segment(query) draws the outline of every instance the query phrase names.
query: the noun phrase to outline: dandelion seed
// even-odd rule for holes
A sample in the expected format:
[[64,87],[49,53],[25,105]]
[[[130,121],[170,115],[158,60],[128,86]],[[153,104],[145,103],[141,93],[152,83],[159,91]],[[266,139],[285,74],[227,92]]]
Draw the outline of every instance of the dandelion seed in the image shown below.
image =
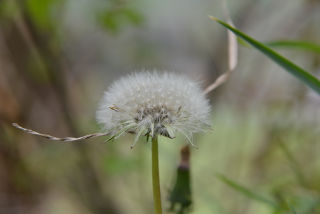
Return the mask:
[[209,125],[209,120],[210,106],[201,89],[197,83],[182,75],[172,73],[142,72],[126,76],[115,82],[111,86],[105,93],[100,103],[100,107],[96,115],[98,122],[103,125],[105,130],[113,135],[118,136],[120,132],[134,133],[137,135],[134,144],[141,135],[145,135],[152,137],[159,135],[171,138],[175,138],[175,133],[178,132],[185,136],[192,145],[192,134],[208,129]]

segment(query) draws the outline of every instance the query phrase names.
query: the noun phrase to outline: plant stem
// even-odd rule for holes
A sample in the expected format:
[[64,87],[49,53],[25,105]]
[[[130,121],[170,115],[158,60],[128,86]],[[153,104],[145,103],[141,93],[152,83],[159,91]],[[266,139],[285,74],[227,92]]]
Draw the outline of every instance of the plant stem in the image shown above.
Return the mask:
[[154,214],[162,214],[161,195],[160,189],[159,174],[158,152],[158,136],[154,136],[152,139],[152,176],[153,190],[154,208]]

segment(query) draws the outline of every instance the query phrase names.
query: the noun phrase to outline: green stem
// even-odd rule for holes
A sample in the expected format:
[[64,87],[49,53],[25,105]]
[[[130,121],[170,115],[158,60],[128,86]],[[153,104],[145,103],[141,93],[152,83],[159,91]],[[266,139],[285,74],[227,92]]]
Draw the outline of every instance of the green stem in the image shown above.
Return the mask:
[[158,152],[158,136],[154,136],[152,139],[152,176],[153,190],[154,208],[154,214],[162,214],[161,195],[160,189],[159,174]]

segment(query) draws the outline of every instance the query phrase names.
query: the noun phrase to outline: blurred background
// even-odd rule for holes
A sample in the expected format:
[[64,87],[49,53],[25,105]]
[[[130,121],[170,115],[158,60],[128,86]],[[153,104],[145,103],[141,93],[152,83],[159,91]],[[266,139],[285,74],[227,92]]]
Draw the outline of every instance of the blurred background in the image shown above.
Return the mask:
[[[227,68],[227,37],[226,30],[209,19],[208,15],[224,18],[221,0],[169,0],[157,1],[135,0],[0,0],[0,213],[12,214],[75,214],[107,213],[112,214],[152,214],[151,163],[150,145],[142,141],[133,150],[129,149],[134,136],[127,135],[114,142],[106,143],[104,137],[76,143],[53,142],[26,134],[12,127],[11,123],[16,122],[28,128],[58,136],[79,136],[101,130],[95,121],[95,112],[100,98],[111,83],[121,76],[134,71],[159,69],[184,73],[199,82],[205,87]],[[213,131],[194,137],[199,149],[191,149],[191,173],[192,205],[188,213],[199,214],[274,214],[279,213],[320,214],[320,97],[281,68],[249,46],[239,45],[239,65],[228,82],[208,95],[212,105],[212,121]],[[235,26],[260,41],[297,40],[320,44],[320,0],[228,0],[228,6]],[[170,207],[169,196],[175,182],[176,172],[180,157],[180,148],[187,143],[181,138],[172,140],[160,138],[160,172],[164,207]],[[320,76],[320,52],[282,46],[278,51],[316,76]]]

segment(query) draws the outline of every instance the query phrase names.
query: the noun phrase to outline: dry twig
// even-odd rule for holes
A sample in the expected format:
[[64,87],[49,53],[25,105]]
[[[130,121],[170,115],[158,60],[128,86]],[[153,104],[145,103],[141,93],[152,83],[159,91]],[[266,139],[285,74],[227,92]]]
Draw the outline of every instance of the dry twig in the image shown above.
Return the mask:
[[43,137],[50,140],[56,141],[71,142],[83,140],[92,138],[96,138],[97,137],[109,135],[109,133],[97,133],[89,134],[84,136],[78,137],[67,137],[61,138],[53,136],[46,134],[40,133],[30,129],[25,129],[27,128],[22,127],[16,123],[13,123],[12,125],[17,128],[29,134],[38,136]]
[[[232,32],[228,30],[228,69],[225,73],[221,75],[211,84],[204,90],[204,93],[207,94],[215,89],[224,83],[228,80],[231,74],[235,69],[237,65],[238,59],[238,47],[236,35],[232,33]],[[227,18],[227,23],[233,26],[233,24],[229,14],[227,8],[225,1],[224,2],[224,8],[225,14]],[[208,17],[213,20],[215,19],[215,18],[211,16]]]

